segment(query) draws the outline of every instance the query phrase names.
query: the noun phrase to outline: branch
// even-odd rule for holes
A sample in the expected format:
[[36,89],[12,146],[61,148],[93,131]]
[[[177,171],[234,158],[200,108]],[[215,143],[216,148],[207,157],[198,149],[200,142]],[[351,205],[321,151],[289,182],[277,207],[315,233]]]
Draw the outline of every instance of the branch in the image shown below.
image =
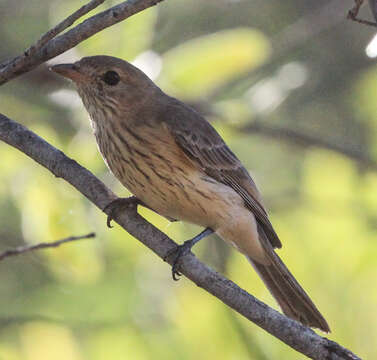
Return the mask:
[[[180,271],[195,283],[250,320],[301,353],[313,359],[360,359],[348,350],[329,340],[318,335],[310,329],[295,321],[284,316],[261,302],[229,280],[209,268],[198,260],[191,252],[181,260]],[[163,0],[129,0],[91,17],[57,38],[57,34],[63,31],[82,15],[98,5],[98,1],[92,1],[85,6],[85,10],[80,9],[42,37],[35,45],[31,47],[21,55],[0,65],[0,85],[36,67],[42,63],[72,48],[85,39],[106,28],[156,4]],[[38,136],[21,125],[0,114],[0,139],[23,152],[54,174],[68,182],[100,209],[104,209],[109,203],[117,198],[102,182],[86,169]],[[117,214],[114,218],[125,230],[138,239],[160,257],[164,258],[176,245],[172,240],[140,216],[134,207],[126,209],[122,214]]]
[[[348,350],[326,338],[318,335],[310,329],[295,321],[284,316],[252,296],[232,282],[200,262],[191,252],[182,258],[180,270],[183,274],[197,285],[213,295],[251,321],[296,350],[313,359],[340,359],[355,360],[359,358]],[[93,174],[40,137],[21,125],[0,114],[0,139],[23,152],[57,176],[68,182],[100,209],[104,208],[117,197],[99,180]],[[162,259],[177,245],[159,230],[140,216],[134,207],[130,207],[120,214],[116,214],[114,220],[129,233],[149,248]]]
[[[60,36],[55,37],[58,33],[62,31],[72,24],[77,19],[85,14],[102,2],[93,0],[85,6],[70,16],[56,27],[47,33],[34,45],[20,55],[0,65],[0,85],[1,85],[18,76],[35,68],[44,62],[76,46],[76,45],[102,30],[115,24],[145,9],[157,4],[164,0],[130,0],[122,3],[89,18],[84,21]],[[32,50],[30,55],[30,49]]]
[[361,165],[372,170],[377,171],[377,162],[362,152],[355,149],[352,149],[325,139],[307,134],[303,132],[282,127],[272,126],[258,122],[253,122],[237,129],[243,133],[258,133],[268,137],[280,140],[284,140],[295,145],[306,147],[315,147],[327,149],[343,155],[355,161]]
[[32,56],[52,39],[72,25],[75,21],[82,17],[97,7],[106,0],[91,0],[89,3],[83,6],[65,19],[53,28],[44,34],[37,42],[37,43],[29,47],[24,53],[24,57]]
[[32,251],[40,249],[50,248],[54,248],[59,246],[65,243],[79,240],[84,239],[92,238],[95,237],[95,233],[90,233],[90,234],[79,236],[74,237],[74,236],[59,240],[54,242],[48,243],[39,243],[35,245],[18,247],[14,249],[10,249],[0,253],[0,261],[8,257],[14,256],[26,253]]
[[[347,15],[347,19],[366,25],[370,26],[377,27],[377,23],[361,19],[357,17],[357,16],[359,12],[360,8],[364,2],[364,0],[353,0],[356,2],[355,3],[354,7],[350,10],[349,11]],[[369,4],[374,17],[376,17],[376,1],[374,0],[369,0]]]

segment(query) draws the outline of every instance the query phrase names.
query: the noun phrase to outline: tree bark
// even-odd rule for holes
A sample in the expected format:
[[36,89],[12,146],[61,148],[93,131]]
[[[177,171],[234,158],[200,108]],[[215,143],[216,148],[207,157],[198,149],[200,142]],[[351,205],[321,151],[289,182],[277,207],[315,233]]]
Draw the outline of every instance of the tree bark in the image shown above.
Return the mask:
[[[356,355],[334,342],[318,335],[312,330],[274,310],[245,291],[232,282],[200,262],[191,252],[182,258],[180,265],[180,271],[197,285],[210,293],[248,319],[285,343],[310,358],[319,360],[328,359],[359,359]],[[0,65],[0,85],[16,77],[33,69],[44,62],[70,49],[100,31],[162,1],[163,0],[129,0],[91,17],[61,35],[56,36],[70,26],[76,20],[104,1],[98,0],[92,0],[44,35],[35,44],[18,56]],[[109,203],[118,197],[90,172],[40,137],[23,126],[0,114],[0,140],[18,149],[53,173],[56,177],[61,178],[68,182],[100,209],[104,209]],[[135,207],[130,207],[121,214],[114,214],[114,220],[127,231],[163,259],[176,245],[173,241],[138,214]]]
[[[192,253],[191,253],[181,259],[180,271],[198,286],[215,296],[220,300],[251,321],[296,350],[313,359],[341,359],[354,360],[359,358],[351,352],[338,344],[324,337],[319,336],[312,330],[274,310],[245,291],[231,281],[200,262]],[[49,170],[57,177],[61,178],[68,182],[100,209],[104,209],[117,196],[89,171],[48,143],[40,137],[23,126],[0,114],[0,140],[18,149]],[[114,220],[128,232],[163,259],[176,245],[172,240],[138,214],[135,207],[130,207],[121,214],[114,214]]]

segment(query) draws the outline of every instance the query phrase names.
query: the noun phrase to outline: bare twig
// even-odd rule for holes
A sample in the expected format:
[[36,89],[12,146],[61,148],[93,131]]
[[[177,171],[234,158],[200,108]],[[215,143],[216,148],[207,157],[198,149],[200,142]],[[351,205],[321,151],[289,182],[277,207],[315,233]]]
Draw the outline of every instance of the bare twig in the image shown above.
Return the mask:
[[72,25],[74,22],[94,9],[103,3],[106,0],[91,0],[89,3],[83,6],[47,32],[33,45],[26,50],[23,55],[25,57],[33,55],[45,45],[52,39]]
[[[157,4],[164,0],[128,0],[96,15],[89,18],[63,34],[48,41],[43,47],[39,49],[31,56],[20,55],[11,60],[7,61],[0,66],[0,85],[1,85],[18,76],[33,69],[48,60],[68,50],[102,30],[119,22],[145,9]],[[62,23],[60,30],[70,22],[66,18]],[[47,32],[46,39],[50,36]]]
[[25,58],[32,56],[38,51],[52,39],[72,25],[74,22],[94,9],[104,2],[106,0],[91,0],[89,3],[83,6],[79,9],[70,15],[53,28],[46,32],[36,43],[32,45],[20,55],[14,59],[10,59],[0,64],[0,69],[1,69],[7,66],[11,63],[13,63],[13,71],[15,71],[19,65],[15,65],[25,63]]
[[[288,318],[269,307],[239,287],[234,283],[206,266],[191,253],[182,258],[180,270],[185,276],[257,325],[298,351],[313,359],[340,359],[355,360],[359,358],[348,350],[326,338],[320,336],[310,329],[295,321]],[[116,196],[98,179],[91,173],[76,162],[35,134],[21,125],[0,114],[0,139],[23,152],[49,170],[56,176],[64,179],[72,185],[98,207],[103,210]],[[132,235],[163,259],[176,245],[173,241],[137,213],[133,206],[114,217],[116,222]]]
[[[257,325],[298,351],[313,359],[359,359],[356,355],[339,345],[325,338],[318,335],[310,329],[270,308],[232,282],[206,266],[191,253],[182,258],[180,270],[185,276]],[[117,197],[105,185],[86,169],[38,136],[21,125],[0,114],[0,139],[23,152],[49,170],[56,176],[62,178],[67,181],[99,208],[103,209]],[[111,8],[90,18],[58,37],[52,33],[41,42],[47,41],[44,45],[27,56],[23,55],[17,57],[0,66],[0,85],[36,67],[42,63],[64,52],[103,29],[158,3],[163,0],[129,0]],[[114,220],[118,222],[123,228],[163,259],[176,245],[173,241],[138,214],[133,206],[123,212],[114,216]]]
[[[364,0],[355,0],[355,4],[353,8],[350,10],[349,11],[347,15],[347,19],[366,25],[370,26],[377,27],[377,23],[366,20],[361,19],[357,17],[357,16],[359,12],[360,8],[364,2]],[[374,8],[372,6],[373,3],[370,1],[371,8],[372,12],[374,12]]]
[[35,245],[27,246],[23,246],[12,249],[10,249],[0,253],[0,261],[8,257],[14,256],[26,253],[32,251],[40,249],[50,248],[54,248],[59,246],[65,243],[79,240],[84,239],[92,238],[95,237],[95,233],[89,233],[89,234],[81,236],[74,236],[63,239],[49,243],[39,243]]
[[295,145],[306,147],[315,147],[322,148],[336,152],[345,156],[355,161],[361,165],[372,170],[377,171],[377,162],[367,155],[360,151],[338,144],[333,141],[308,134],[301,131],[280,127],[268,125],[260,122],[253,122],[239,128],[237,129],[243,133],[247,132],[252,133],[258,133],[264,136],[276,139],[280,141],[282,140]]

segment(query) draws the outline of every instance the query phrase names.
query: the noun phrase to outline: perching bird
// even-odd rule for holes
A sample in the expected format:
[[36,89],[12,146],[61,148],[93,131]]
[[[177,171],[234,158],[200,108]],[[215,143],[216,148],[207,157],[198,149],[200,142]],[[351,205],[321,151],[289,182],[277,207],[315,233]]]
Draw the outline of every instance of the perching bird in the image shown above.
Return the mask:
[[[178,274],[179,257],[190,250],[193,244],[213,231],[246,256],[266,285],[286,315],[306,325],[329,332],[329,326],[308,296],[276,254],[273,248],[281,248],[281,243],[270,222],[259,192],[248,172],[212,126],[195,110],[178,100],[166,94],[141,71],[126,61],[108,56],[85,57],[74,64],[59,64],[51,68],[54,72],[73,80],[89,114],[99,149],[108,167],[123,185],[136,196],[137,201],[169,219],[177,219],[202,226],[206,229],[196,237],[180,246],[175,253],[176,258],[173,267],[173,277]],[[122,204],[122,199],[110,205],[114,210]]]

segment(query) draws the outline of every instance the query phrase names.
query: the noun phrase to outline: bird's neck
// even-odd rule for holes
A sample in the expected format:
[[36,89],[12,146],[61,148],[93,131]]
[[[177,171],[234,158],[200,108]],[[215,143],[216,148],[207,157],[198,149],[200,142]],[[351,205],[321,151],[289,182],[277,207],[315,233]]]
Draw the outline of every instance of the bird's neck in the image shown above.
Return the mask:
[[90,116],[91,125],[97,137],[101,132],[106,130],[111,123],[115,122],[124,122],[133,127],[138,127],[148,124],[153,126],[157,114],[159,114],[165,95],[157,86],[155,86],[147,91],[139,91],[123,92],[115,97],[98,96],[98,94],[92,94],[87,91],[78,91],[81,97],[82,101]]

